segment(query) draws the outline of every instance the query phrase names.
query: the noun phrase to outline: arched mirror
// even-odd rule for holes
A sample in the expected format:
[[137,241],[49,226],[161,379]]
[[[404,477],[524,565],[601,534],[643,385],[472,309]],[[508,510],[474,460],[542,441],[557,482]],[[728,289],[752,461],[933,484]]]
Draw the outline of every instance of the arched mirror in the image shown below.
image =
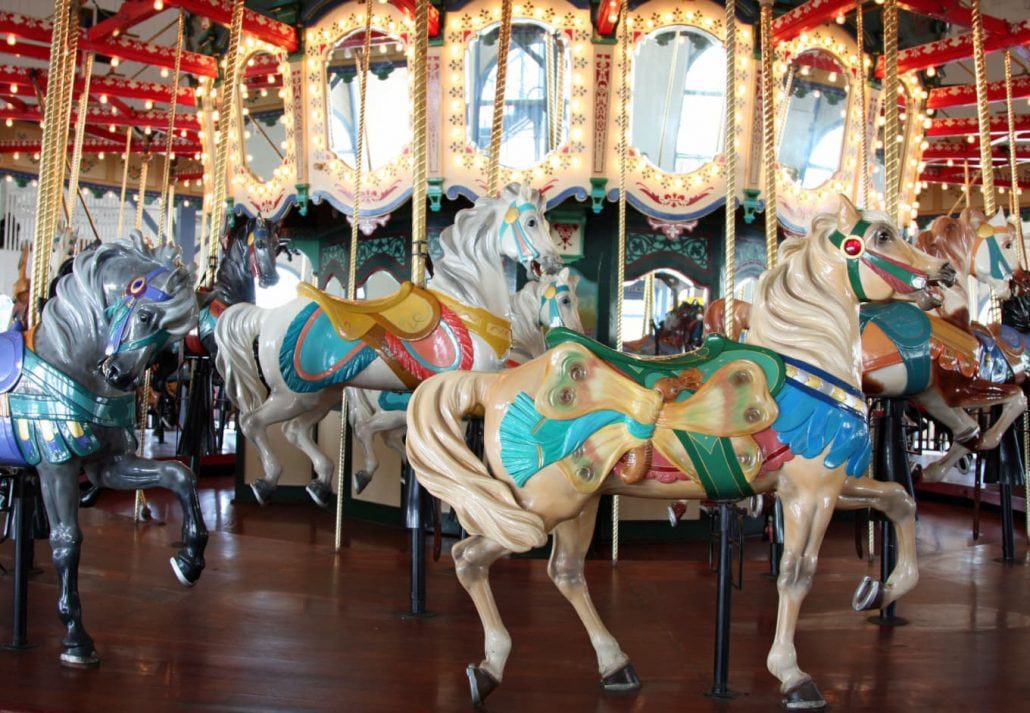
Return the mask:
[[689,278],[674,269],[663,268],[654,270],[651,319],[660,329],[659,339],[655,340],[653,328],[645,322],[647,280],[646,275],[624,284],[622,330],[625,350],[643,354],[670,354],[683,352],[698,344],[703,330],[703,305],[707,303],[707,288],[697,285]]
[[[368,83],[366,99],[364,149],[366,170],[374,170],[387,164],[401,155],[411,141],[411,102],[409,94],[409,77],[404,43],[398,38],[373,30],[370,45]],[[329,54],[326,69],[328,132],[328,144],[331,151],[349,167],[354,167],[359,122],[361,68],[364,34],[363,30],[353,32],[338,41]]]
[[[532,21],[519,19],[512,22],[510,43],[507,63],[500,157],[500,163],[510,168],[523,169],[535,166],[566,141],[568,130],[568,103],[571,72],[568,43],[565,36],[551,27]],[[485,154],[489,154],[494,100],[497,79],[499,26],[495,25],[479,32],[466,49],[465,72],[468,142]]]
[[709,33],[690,26],[670,26],[651,32],[638,44],[633,62],[631,130],[631,144],[637,153],[663,172],[676,174],[689,173],[710,162],[723,149],[725,108],[725,51],[721,42]]
[[265,183],[274,178],[286,155],[287,145],[285,118],[285,79],[288,71],[280,60],[268,52],[259,51],[247,57],[243,69],[243,76],[239,84],[239,95],[241,103],[241,123],[244,140],[240,144],[242,154],[242,161],[256,180]]
[[778,158],[780,164],[791,180],[804,189],[814,189],[824,184],[840,169],[845,136],[849,89],[846,71],[834,55],[821,49],[811,49],[800,53],[794,58],[787,70],[785,92],[787,98],[784,118],[782,122]]

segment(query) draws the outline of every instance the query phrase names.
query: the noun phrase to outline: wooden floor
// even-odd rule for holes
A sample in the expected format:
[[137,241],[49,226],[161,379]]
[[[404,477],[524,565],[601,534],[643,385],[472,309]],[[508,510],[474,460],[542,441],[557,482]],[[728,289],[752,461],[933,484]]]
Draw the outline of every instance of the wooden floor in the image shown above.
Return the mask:
[[[132,525],[130,499],[110,493],[82,516],[86,539],[80,571],[85,621],[104,661],[95,671],[69,671],[57,665],[62,629],[55,614],[55,578],[46,543],[36,544],[42,571],[31,580],[30,651],[0,653],[0,711],[120,711],[470,711],[464,665],[482,658],[480,623],[447,558],[429,566],[429,605],[438,616],[420,621],[400,618],[407,605],[406,534],[369,524],[346,522],[345,548],[338,558],[331,551],[333,517],[310,506],[232,506],[230,483],[221,479],[203,489],[204,513],[212,533],[204,576],[192,591],[180,587],[167,564],[178,529],[164,499],[154,499],[155,513],[169,524]],[[547,579],[542,560],[502,560],[493,569],[494,590],[514,643],[503,686],[489,699],[488,711],[638,713],[642,711],[774,711],[778,706],[776,683],[764,667],[777,613],[775,583],[766,578],[765,546],[749,542],[743,592],[734,592],[730,682],[740,697],[728,704],[701,696],[710,684],[715,584],[701,545],[624,546],[617,568],[602,558],[589,561],[587,575],[598,610],[633,661],[643,681],[642,691],[625,697],[600,692],[593,653],[574,612]],[[981,543],[970,543],[967,509],[923,502],[919,527],[922,579],[898,610],[911,624],[897,629],[881,629],[849,609],[850,595],[861,576],[874,569],[854,556],[850,523],[834,524],[797,635],[800,664],[815,678],[836,711],[980,711],[1025,709],[1030,683],[1030,566],[1001,566],[996,516],[988,513]],[[9,639],[10,580],[0,579],[0,641]],[[10,566],[11,545],[0,551],[0,563]],[[1026,550],[1020,529],[1018,553]]]

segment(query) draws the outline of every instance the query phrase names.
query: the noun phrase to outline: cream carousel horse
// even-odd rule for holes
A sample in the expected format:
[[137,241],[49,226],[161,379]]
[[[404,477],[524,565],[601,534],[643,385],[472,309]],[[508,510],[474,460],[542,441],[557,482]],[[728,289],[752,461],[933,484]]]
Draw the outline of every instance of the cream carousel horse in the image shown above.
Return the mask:
[[[1000,213],[990,223],[980,211],[966,209],[959,218],[939,217],[917,239],[917,246],[931,255],[949,260],[957,272],[956,283],[943,291],[943,304],[930,315],[904,302],[865,305],[861,310],[863,392],[880,397],[909,397],[951,430],[955,438],[947,455],[922,471],[925,481],[939,482],[959,459],[971,450],[993,450],[1012,423],[1026,408],[1026,399],[1018,385],[998,382],[1007,379],[1008,371],[984,364],[993,352],[991,341],[1004,345],[1004,341],[986,334],[988,330],[970,321],[967,286],[970,275],[1004,301],[1009,296],[1013,267],[1017,265],[1013,231]],[[1003,405],[1002,415],[982,436],[977,421],[965,409]],[[711,304],[705,315],[706,333],[723,333],[724,310],[721,298]],[[751,305],[739,301],[734,304],[734,323],[738,334],[748,326]],[[1021,370],[1020,355],[1013,355],[1013,370]]]
[[306,487],[311,498],[322,507],[331,502],[333,464],[318,448],[312,436],[314,426],[337,404],[345,386],[393,391],[409,391],[430,375],[452,369],[498,370],[504,366],[511,343],[510,318],[511,303],[502,266],[504,257],[521,263],[531,278],[560,269],[562,263],[544,215],[545,203],[538,190],[512,183],[496,198],[483,196],[474,207],[458,212],[454,225],[443,231],[440,241],[445,255],[436,262],[433,290],[424,290],[406,282],[396,294],[381,300],[349,302],[336,299],[303,283],[297,299],[272,311],[241,303],[225,310],[216,326],[217,366],[225,381],[227,393],[240,411],[240,427],[261,453],[264,477],[251,485],[261,503],[268,500],[275,488],[283,467],[271,449],[266,432],[268,426],[281,422],[287,439],[311,459],[318,477]]
[[[546,544],[548,532],[555,536],[548,574],[575,608],[589,632],[605,689],[627,690],[640,685],[628,657],[601,622],[587,593],[582,564],[592,537],[600,495],[617,494],[656,498],[729,499],[776,490],[785,503],[785,542],[778,585],[780,600],[776,636],[767,660],[790,709],[814,708],[826,704],[811,678],[799,668],[793,640],[800,606],[811,585],[820,546],[834,507],[879,509],[898,530],[899,562],[885,584],[864,579],[852,602],[858,611],[885,606],[911,589],[917,580],[913,501],[899,485],[860,478],[871,456],[865,402],[860,389],[859,294],[870,300],[910,299],[927,308],[936,305],[929,286],[955,277],[951,267],[907,244],[883,213],[859,213],[845,198],[839,214],[818,216],[808,238],[792,238],[782,245],[780,263],[759,279],[747,345],[711,336],[699,350],[675,359],[639,360],[559,329],[548,334],[551,350],[522,366],[500,373],[451,372],[430,378],[414,392],[408,412],[407,457],[424,488],[453,507],[470,536],[453,547],[457,576],[474,601],[485,630],[485,659],[467,670],[474,703],[480,703],[501,681],[511,642],[497,611],[488,581],[489,566],[500,557]],[[464,416],[484,413],[486,465],[464,445]]]
[[[579,333],[583,332],[575,290],[579,278],[564,267],[558,275],[544,275],[538,280],[529,282],[515,294],[512,303],[512,346],[507,366],[516,366],[547,351],[543,329],[563,327]],[[406,459],[403,439],[406,426],[406,409],[411,394],[352,388],[348,388],[349,422],[363,453],[365,466],[354,473],[354,489],[359,494],[368,486],[378,469],[379,463],[374,446],[374,437],[378,434],[388,446],[402,458]]]

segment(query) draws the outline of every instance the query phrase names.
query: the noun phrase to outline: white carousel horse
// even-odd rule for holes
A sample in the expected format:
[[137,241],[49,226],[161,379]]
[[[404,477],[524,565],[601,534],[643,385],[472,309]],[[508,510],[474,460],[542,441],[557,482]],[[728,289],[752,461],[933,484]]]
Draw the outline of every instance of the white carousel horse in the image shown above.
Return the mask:
[[[564,267],[558,275],[544,275],[537,281],[531,281],[515,294],[512,303],[512,346],[508,362],[509,366],[515,366],[543,353],[546,349],[543,329],[563,327],[579,333],[583,332],[575,289],[579,278]],[[410,394],[361,389],[348,387],[349,421],[355,437],[363,452],[365,467],[354,473],[354,489],[360,494],[371,481],[378,469],[379,463],[374,447],[374,437],[379,434],[385,444],[406,461],[403,438],[406,426],[406,408]]]
[[[898,532],[899,562],[885,584],[864,579],[852,600],[858,611],[888,605],[912,588],[917,580],[913,501],[900,485],[862,478],[871,454],[861,378],[859,295],[871,300],[908,299],[933,307],[929,285],[953,279],[955,270],[906,243],[884,213],[860,213],[844,199],[840,214],[816,217],[809,237],[788,239],[780,248],[780,264],[766,272],[758,282],[747,346],[711,336],[699,351],[674,359],[637,359],[558,329],[547,335],[551,350],[524,365],[497,374],[456,372],[430,377],[414,392],[408,412],[407,454],[417,478],[430,493],[451,505],[469,536],[452,548],[457,576],[474,601],[485,631],[485,659],[467,669],[474,704],[479,703],[500,684],[511,645],[490,591],[489,566],[507,553],[528,551],[554,537],[548,573],[587,627],[605,689],[628,690],[640,685],[627,656],[601,622],[589,598],[582,570],[602,493],[655,498],[734,499],[777,489],[784,503],[785,539],[778,586],[780,601],[775,638],[767,660],[789,708],[804,709],[826,705],[816,685],[798,666],[794,637],[799,609],[811,586],[820,546],[834,508],[874,508],[886,514]],[[464,444],[464,416],[484,413],[485,465]]]
[[298,287],[299,298],[273,311],[242,304],[228,308],[216,324],[217,366],[225,381],[227,393],[239,409],[241,430],[260,450],[264,476],[252,485],[261,501],[266,501],[275,488],[283,467],[269,446],[266,428],[280,422],[287,439],[311,459],[318,477],[307,486],[308,493],[322,507],[331,502],[333,464],[318,448],[312,436],[314,426],[337,404],[344,386],[407,392],[431,374],[450,369],[498,370],[504,366],[511,343],[510,324],[511,300],[503,270],[504,257],[521,263],[531,278],[560,269],[562,263],[544,215],[545,203],[538,190],[512,183],[496,198],[482,196],[472,208],[458,212],[454,225],[444,230],[440,239],[444,254],[436,263],[432,292],[405,283],[396,294],[383,300],[350,302],[337,300],[305,284]]

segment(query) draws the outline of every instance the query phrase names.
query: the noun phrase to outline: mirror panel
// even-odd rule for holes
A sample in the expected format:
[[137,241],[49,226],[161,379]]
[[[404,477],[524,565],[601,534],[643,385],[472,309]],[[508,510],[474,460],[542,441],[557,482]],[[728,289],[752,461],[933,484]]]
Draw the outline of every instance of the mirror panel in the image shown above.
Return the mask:
[[258,182],[266,183],[272,180],[282,165],[287,151],[284,84],[287,74],[277,58],[268,52],[258,51],[248,57],[243,68],[243,76],[239,84],[239,94],[241,110],[241,121],[244,140],[241,145],[243,163]]
[[[365,144],[366,170],[375,170],[389,163],[401,155],[410,143],[411,131],[411,103],[409,93],[409,76],[404,43],[396,37],[373,30],[370,45],[368,83],[366,93]],[[362,30],[350,33],[338,41],[329,53],[326,68],[328,143],[330,150],[349,167],[354,168],[359,118],[361,63],[364,35]]]
[[[874,135],[874,150],[872,154],[873,164],[871,168],[871,173],[873,188],[879,195],[883,196],[885,187],[885,131],[886,125],[884,97],[882,95],[877,103],[878,109]],[[899,84],[898,103],[898,129],[903,139],[899,149],[899,156],[903,162],[908,155],[907,139],[909,135],[907,106],[909,105],[908,96],[904,90],[904,86]]]
[[[515,169],[529,168],[538,164],[567,140],[569,90],[571,73],[568,43],[564,34],[547,25],[524,19],[517,19],[512,22],[506,79],[500,159],[502,165]],[[468,44],[465,54],[465,89],[467,141],[484,154],[489,154],[497,69],[497,49],[500,26],[495,25],[479,32]]]
[[721,42],[712,35],[694,27],[681,25],[662,28],[644,37],[638,45],[633,62],[631,136],[630,142],[635,151],[658,169],[671,174],[689,173],[709,163],[723,149],[725,109],[725,51]]
[[813,189],[824,185],[840,169],[849,102],[847,73],[833,54],[821,49],[809,49],[797,55],[790,64],[786,76],[787,104],[782,122],[778,158],[780,164],[791,180],[803,189]]

